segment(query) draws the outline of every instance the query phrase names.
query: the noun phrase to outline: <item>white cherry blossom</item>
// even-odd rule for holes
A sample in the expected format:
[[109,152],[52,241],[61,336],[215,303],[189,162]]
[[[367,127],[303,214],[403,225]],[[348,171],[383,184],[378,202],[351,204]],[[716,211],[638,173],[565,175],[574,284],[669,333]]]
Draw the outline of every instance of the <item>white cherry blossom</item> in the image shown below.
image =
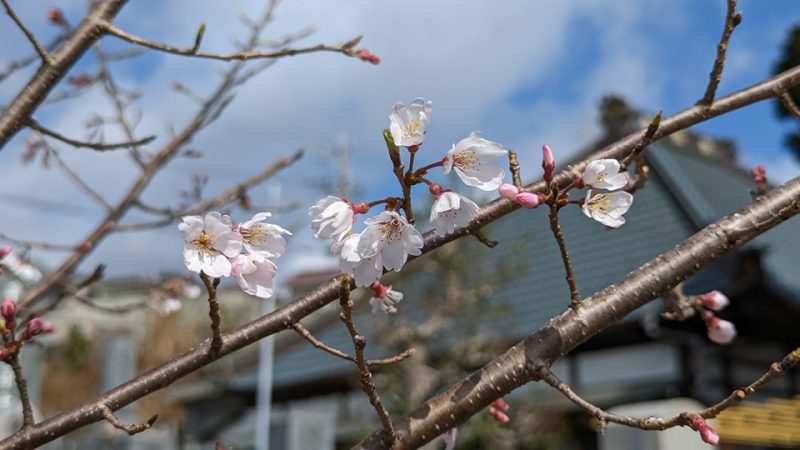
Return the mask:
[[208,212],[205,217],[195,216],[184,216],[177,228],[184,233],[185,243],[183,253],[184,261],[188,269],[194,272],[203,272],[214,278],[229,276],[231,272],[231,264],[229,259],[241,254],[243,235],[233,230],[230,217],[223,215],[218,212]]
[[319,239],[333,239],[336,241],[343,239],[351,229],[355,215],[352,205],[348,202],[338,197],[329,195],[319,201],[309,209],[309,213],[312,217],[311,227],[315,232],[315,237]]
[[500,144],[481,138],[477,132],[472,132],[468,137],[461,140],[449,150],[443,161],[444,174],[448,173],[454,169],[461,180],[466,184],[487,191],[497,190],[501,184],[505,174],[502,168],[490,162],[496,158],[506,156],[508,152],[502,148]]
[[625,223],[625,218],[621,216],[628,211],[632,204],[633,196],[629,193],[623,191],[608,193],[593,194],[592,190],[589,190],[583,204],[582,208],[585,215],[611,228],[617,228]]
[[383,273],[383,265],[380,252],[365,257],[359,254],[357,250],[361,238],[361,234],[351,234],[338,243],[335,243],[332,247],[332,251],[340,253],[340,268],[343,273],[347,273],[354,277],[356,285],[362,287],[369,286],[374,282],[380,278]]
[[247,254],[241,254],[232,259],[232,274],[235,276],[240,287],[245,293],[261,298],[270,298],[273,294],[273,280],[277,272],[277,266],[260,253],[251,253]]
[[423,242],[421,234],[403,217],[393,211],[385,211],[363,222],[368,226],[362,233],[356,249],[360,257],[369,257],[380,253],[383,265],[388,270],[399,271],[406,262],[408,255],[420,255]]
[[421,145],[425,137],[426,129],[431,119],[432,103],[421,98],[416,98],[408,106],[400,102],[396,103],[389,115],[390,121],[390,125],[389,129],[393,138],[395,145],[408,147]]
[[375,314],[379,311],[383,311],[385,313],[397,313],[397,304],[404,298],[404,294],[401,292],[393,290],[391,285],[387,286],[382,285],[379,281],[375,281],[372,285],[373,295],[368,302],[372,307],[372,313]]
[[252,253],[259,253],[269,258],[275,258],[283,255],[286,247],[286,241],[283,235],[291,235],[292,233],[280,226],[262,222],[272,215],[268,212],[262,212],[256,214],[249,220],[239,225],[238,230],[242,236],[244,249]]
[[454,192],[443,192],[436,199],[433,204],[430,215],[430,223],[434,226],[436,235],[443,236],[453,233],[458,228],[466,226],[477,213],[479,209],[478,205],[468,198]]
[[620,163],[615,159],[603,159],[599,160],[593,160],[588,163],[583,174],[582,180],[585,185],[598,189],[614,190],[619,189],[627,185],[628,181],[628,177],[624,172],[620,172]]

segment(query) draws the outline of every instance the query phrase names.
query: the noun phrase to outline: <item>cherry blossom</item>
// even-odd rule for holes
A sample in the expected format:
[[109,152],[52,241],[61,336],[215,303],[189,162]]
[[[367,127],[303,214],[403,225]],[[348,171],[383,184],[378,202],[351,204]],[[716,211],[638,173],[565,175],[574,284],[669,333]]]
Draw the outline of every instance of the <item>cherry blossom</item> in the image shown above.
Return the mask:
[[372,307],[372,313],[375,314],[379,311],[383,311],[385,313],[397,313],[397,304],[404,298],[404,294],[401,292],[393,290],[391,285],[387,286],[383,285],[379,281],[375,281],[371,286],[374,295],[370,298],[369,303]]
[[184,261],[188,269],[194,272],[203,272],[212,277],[216,278],[231,275],[231,263],[228,258],[233,258],[241,253],[243,238],[239,232],[233,231],[230,217],[222,215],[218,212],[208,212],[205,217],[195,216],[184,216],[177,228],[184,233],[185,245],[183,253]]
[[432,110],[432,103],[421,98],[416,98],[408,106],[400,102],[396,103],[389,115],[390,121],[390,125],[389,129],[396,146],[412,147],[421,145],[425,137],[427,125],[430,123]]
[[455,168],[456,173],[465,184],[487,191],[498,189],[505,175],[504,171],[498,166],[490,162],[496,158],[506,156],[508,152],[502,148],[500,144],[481,138],[477,132],[472,132],[468,137],[461,140],[450,149],[442,162],[445,175]]
[[719,311],[727,307],[730,303],[729,298],[719,291],[714,290],[707,293],[697,296],[703,306],[714,311]]
[[340,240],[344,238],[351,229],[355,217],[355,213],[351,203],[341,198],[330,195],[319,201],[309,209],[309,213],[312,217],[311,227],[315,232],[315,238]]
[[626,220],[621,216],[626,213],[632,205],[633,197],[631,194],[622,191],[618,192],[595,194],[593,196],[593,191],[589,190],[583,204],[582,208],[585,215],[611,228],[617,228],[624,224]]
[[368,226],[362,233],[356,249],[359,256],[365,258],[380,254],[383,266],[388,270],[399,271],[407,260],[408,255],[420,255],[423,242],[421,234],[403,217],[394,211],[385,211],[363,222]]
[[332,252],[340,254],[340,268],[343,273],[347,273],[354,277],[356,285],[361,287],[370,286],[372,283],[380,278],[383,272],[383,264],[380,252],[367,257],[361,256],[357,250],[361,239],[361,234],[351,234],[338,243],[334,243],[332,247]]
[[508,404],[503,398],[498,398],[489,405],[488,411],[490,416],[496,421],[500,423],[507,423],[511,420],[505,412],[510,408]]
[[625,173],[620,172],[620,163],[614,159],[591,160],[586,166],[582,179],[583,184],[598,189],[616,190],[626,186],[628,182],[628,178]]
[[235,276],[240,287],[245,293],[261,298],[270,298],[273,294],[273,280],[277,272],[277,266],[260,253],[251,253],[247,254],[241,254],[232,259],[232,274]]
[[515,197],[515,201],[521,206],[525,208],[531,209],[536,208],[540,205],[545,201],[545,196],[541,194],[533,193],[522,191]]
[[286,241],[282,235],[291,235],[291,232],[277,225],[262,222],[272,215],[268,212],[261,212],[256,214],[249,220],[239,225],[238,230],[242,237],[242,242],[244,247],[248,252],[255,253],[259,253],[267,257],[275,258],[283,255],[286,247]]
[[436,199],[433,204],[430,215],[430,223],[434,226],[436,235],[443,236],[453,233],[458,228],[466,226],[477,213],[479,209],[478,205],[466,197],[454,192],[442,192]]

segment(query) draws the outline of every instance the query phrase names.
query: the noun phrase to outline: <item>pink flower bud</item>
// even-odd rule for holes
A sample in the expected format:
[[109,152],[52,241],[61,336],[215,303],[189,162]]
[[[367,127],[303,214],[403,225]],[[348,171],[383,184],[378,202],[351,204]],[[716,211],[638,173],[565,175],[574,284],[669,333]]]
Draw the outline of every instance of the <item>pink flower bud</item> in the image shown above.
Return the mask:
[[0,360],[4,360],[7,359],[10,354],[10,352],[8,349],[4,348],[0,348]]
[[506,411],[510,408],[508,404],[503,398],[499,398],[492,402],[491,406],[501,411]]
[[704,311],[702,317],[706,323],[709,339],[718,344],[724,345],[729,344],[733,341],[737,334],[734,324],[726,320],[720,319],[709,311]]
[[497,410],[493,408],[490,408],[490,414],[494,420],[500,423],[507,423],[511,420],[510,419],[504,412]]
[[703,441],[711,445],[717,445],[719,442],[719,436],[717,432],[710,426],[706,422],[703,418],[697,415],[693,415],[690,423],[690,427],[696,431],[698,431]]
[[519,205],[525,208],[535,208],[539,206],[544,200],[544,196],[537,194],[526,192],[521,192],[516,196],[515,200]]
[[443,191],[441,186],[437,183],[433,183],[429,185],[429,190],[432,195],[436,198],[438,199],[440,195],[441,195]]
[[352,207],[354,214],[364,214],[368,212],[370,208],[369,204],[366,202],[362,202],[358,204],[354,204]]
[[544,171],[544,175],[543,178],[547,184],[551,183],[553,179],[553,174],[555,167],[555,163],[554,159],[553,154],[549,146],[545,144],[542,148],[542,152],[543,156],[542,161],[542,167]]
[[61,25],[65,23],[64,16],[62,10],[58,8],[54,7],[47,10],[47,19],[53,24],[57,25]]
[[35,317],[28,322],[25,329],[22,334],[21,337],[22,340],[28,340],[42,333],[49,333],[54,331],[54,326],[49,322],[38,317]]
[[5,245],[5,246],[0,247],[0,260],[1,260],[11,253],[12,249],[13,248],[9,245]]
[[509,184],[503,183],[499,188],[499,192],[502,197],[512,201],[516,201],[516,198],[520,191],[516,186]]
[[84,87],[88,85],[93,81],[91,76],[87,73],[83,72],[85,73],[80,73],[75,75],[71,75],[67,77],[67,82],[73,86],[78,87]]
[[759,165],[751,170],[751,175],[753,179],[756,184],[764,184],[767,182],[766,175],[766,169],[763,165]]
[[385,286],[380,283],[380,281],[376,281],[370,286],[373,291],[373,297],[381,299],[386,297],[389,290],[391,290],[391,286]]
[[87,252],[92,249],[93,245],[91,242],[88,241],[81,243],[77,248],[78,251],[83,252]]
[[698,298],[701,302],[703,306],[714,311],[720,311],[728,306],[730,303],[729,299],[723,294],[720,291],[714,290],[707,293],[698,296]]
[[16,310],[16,306],[15,302],[8,297],[5,297],[0,305],[0,313],[6,321],[13,321],[15,316]]
[[361,48],[363,49],[356,50],[354,54],[358,57],[363,61],[372,63],[373,64],[380,64],[380,59],[378,55],[372,54],[367,48]]

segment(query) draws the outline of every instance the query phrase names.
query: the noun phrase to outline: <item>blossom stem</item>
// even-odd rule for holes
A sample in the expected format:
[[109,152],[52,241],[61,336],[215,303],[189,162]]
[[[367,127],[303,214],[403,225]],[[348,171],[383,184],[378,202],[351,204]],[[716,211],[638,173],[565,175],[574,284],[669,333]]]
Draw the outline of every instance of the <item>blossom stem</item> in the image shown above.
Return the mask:
[[421,168],[417,169],[417,171],[413,174],[416,175],[423,175],[429,170],[436,167],[442,167],[444,164],[444,159],[441,160],[430,164]]
[[522,188],[522,184],[520,172],[520,167],[517,156],[516,152],[513,150],[509,150],[508,153],[509,165],[509,169],[512,175],[513,185],[518,188]]
[[220,352],[223,343],[221,335],[221,325],[220,327],[221,318],[219,306],[217,299],[217,287],[221,279],[217,278],[212,279],[203,272],[200,272],[200,277],[204,284],[208,292],[209,314],[211,321],[212,338],[209,349],[209,354],[214,357]]
[[383,434],[384,442],[387,448],[391,448],[394,444],[397,438],[395,430],[388,412],[383,405],[374,383],[364,351],[367,341],[365,337],[359,334],[354,322],[352,312],[354,303],[350,297],[351,284],[349,275],[342,275],[341,282],[339,288],[339,298],[342,311],[340,314],[340,318],[345,325],[350,335],[354,345],[355,353],[355,361],[359,368],[361,384],[362,389],[369,398],[370,402],[381,420],[383,427]]
[[17,352],[13,352],[8,358],[7,361],[14,373],[15,380],[19,393],[20,401],[22,405],[23,421],[22,430],[34,425],[34,419],[33,412],[27,386],[27,381],[24,376]]
[[384,138],[387,145],[388,152],[393,165],[393,171],[401,187],[403,194],[403,206],[406,217],[409,223],[414,224],[415,220],[413,212],[413,208],[411,202],[411,192],[409,184],[404,173],[404,165],[400,157],[399,147],[395,143],[389,130],[384,130]]
[[[549,205],[549,221],[551,230],[558,244],[565,270],[565,278],[569,287],[572,307],[576,307],[580,302],[581,298],[574,275],[573,270],[568,251],[558,219],[558,213],[560,208],[557,204],[556,200],[552,200]],[[554,199],[557,196],[553,195]]]

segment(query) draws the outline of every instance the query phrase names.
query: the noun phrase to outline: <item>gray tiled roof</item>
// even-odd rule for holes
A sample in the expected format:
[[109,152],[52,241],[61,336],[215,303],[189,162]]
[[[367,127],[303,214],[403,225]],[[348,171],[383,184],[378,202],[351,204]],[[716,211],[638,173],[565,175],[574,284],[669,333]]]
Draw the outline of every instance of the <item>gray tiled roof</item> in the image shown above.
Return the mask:
[[[565,239],[570,249],[581,294],[585,297],[620,279],[643,263],[671,248],[706,224],[714,221],[748,203],[753,185],[744,172],[662,141],[647,149],[647,157],[653,169],[647,186],[636,193],[633,206],[626,216],[627,222],[621,229],[611,230],[585,217],[577,207],[565,208],[560,217]],[[521,268],[510,281],[503,282],[489,300],[495,312],[474,318],[477,329],[504,335],[509,338],[518,338],[536,329],[567,306],[569,296],[557,247],[549,231],[546,210],[522,210],[499,220],[486,233],[502,241],[499,246],[469,261],[474,274],[488,273],[508,259],[518,263]],[[764,250],[763,263],[770,281],[790,298],[800,298],[800,277],[796,276],[800,262],[800,222],[793,220],[780,226],[749,244]],[[275,363],[275,387],[308,381],[354,371],[354,366],[303,343],[277,356]],[[345,329],[336,320],[334,324],[316,336],[333,347],[349,349],[352,345]],[[697,286],[713,286],[724,281],[725,271],[713,266],[700,273]],[[414,286],[397,285],[407,296],[398,313],[413,316],[421,314],[414,306]],[[359,321],[363,334],[372,335],[370,327],[381,322],[365,318]],[[378,342],[370,342],[368,349],[372,356],[387,355]],[[254,373],[241,375],[236,382],[240,387],[254,382]],[[656,301],[645,307],[651,310],[661,307]],[[478,246],[473,240],[458,245]],[[362,313],[368,314],[366,305],[361,306]]]

